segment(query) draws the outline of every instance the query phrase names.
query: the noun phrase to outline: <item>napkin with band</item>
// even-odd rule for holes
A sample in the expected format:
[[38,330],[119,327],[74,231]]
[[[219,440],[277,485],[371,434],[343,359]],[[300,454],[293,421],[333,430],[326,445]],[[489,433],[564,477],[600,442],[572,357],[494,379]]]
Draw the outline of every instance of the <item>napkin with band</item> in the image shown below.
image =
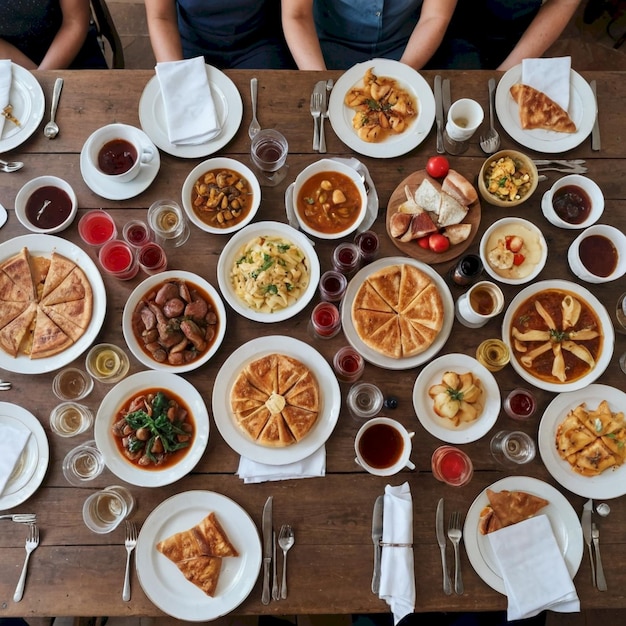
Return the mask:
[[254,461],[246,457],[241,456],[237,474],[247,484],[303,478],[308,478],[321,477],[325,476],[326,459],[325,450],[325,446],[321,446],[319,449],[306,458],[299,461],[283,465],[270,465]]
[[195,145],[205,143],[219,134],[221,129],[206,71],[204,58],[201,56],[190,59],[157,63],[155,68],[161,90],[165,111],[168,136],[171,143],[177,145]]
[[[10,104],[10,94],[12,79],[12,63],[9,59],[0,60],[0,113],[8,105]],[[2,133],[6,119],[4,116],[0,115],[0,138]]]
[[539,515],[488,534],[489,541],[492,548],[502,576],[508,601],[507,617],[509,621],[531,617],[545,610],[561,612],[580,612],[580,603],[570,574],[551,527],[549,519],[546,515]]
[[408,614],[414,612],[416,595],[415,587],[413,541],[413,514],[412,499],[408,482],[398,486],[386,485],[384,496],[383,521],[383,533],[382,540],[383,544],[402,544],[399,546],[383,545],[381,555],[381,575],[379,597],[387,602],[393,614],[395,625]]
[[27,428],[21,427],[17,427],[11,424],[0,424],[0,494],[1,496],[20,458],[30,436],[31,432]]
[[566,111],[568,111],[570,99],[571,57],[540,58],[530,58],[522,60],[522,71],[521,82],[544,93]]

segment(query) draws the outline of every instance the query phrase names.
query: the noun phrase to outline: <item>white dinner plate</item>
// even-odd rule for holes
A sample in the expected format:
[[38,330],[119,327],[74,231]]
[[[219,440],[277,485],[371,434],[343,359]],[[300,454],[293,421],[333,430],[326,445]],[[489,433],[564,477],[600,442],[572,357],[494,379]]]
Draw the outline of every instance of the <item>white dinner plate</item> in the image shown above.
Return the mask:
[[[450,334],[455,317],[454,312],[454,302],[449,288],[442,277],[430,266],[411,258],[403,257],[385,257],[375,261],[360,270],[350,281],[341,304],[341,318],[343,330],[347,340],[367,361],[377,366],[392,370],[401,370],[413,368],[430,360],[443,348]],[[364,280],[376,271],[388,266],[398,264],[408,264],[416,267],[428,275],[437,287],[442,299],[444,310],[444,318],[442,327],[437,337],[428,349],[423,352],[411,357],[396,359],[386,356],[372,349],[361,340],[354,326],[352,319],[352,306],[356,295]]]
[[[435,117],[435,102],[432,90],[424,78],[416,70],[405,64],[391,59],[374,59],[358,64],[347,70],[335,83],[329,101],[329,117],[333,130],[346,145],[362,155],[381,158],[396,157],[405,154],[423,142],[431,130]],[[373,143],[363,141],[357,135],[352,123],[355,111],[343,103],[346,93],[355,86],[362,86],[365,72],[372,67],[375,74],[395,79],[402,88],[407,90],[416,100],[418,112],[417,117],[405,132],[387,137],[385,140]]]
[[626,393],[618,389],[603,384],[592,384],[582,389],[557,395],[547,407],[541,419],[538,434],[539,451],[545,466],[556,481],[571,492],[587,498],[602,499],[614,498],[626,494],[626,465],[607,470],[597,476],[583,476],[574,471],[569,463],[560,457],[556,448],[556,431],[569,412],[584,402],[589,410],[595,410],[602,401],[606,399],[612,412],[623,411],[626,406]]
[[[127,377],[113,387],[102,400],[98,409],[94,426],[94,437],[98,448],[102,453],[106,465],[110,471],[118,477],[133,485],[144,487],[157,487],[173,483],[188,474],[200,460],[207,446],[209,437],[209,420],[207,408],[202,397],[192,384],[178,375],[169,372],[155,371],[142,371]],[[168,390],[185,401],[192,415],[195,426],[195,435],[192,446],[178,463],[160,468],[151,468],[144,470],[121,455],[111,432],[111,428],[120,409],[131,397],[141,391],[158,388]]]
[[126,182],[115,181],[95,169],[89,160],[87,146],[89,142],[88,137],[80,153],[80,165],[81,173],[86,184],[93,192],[106,199],[115,200],[123,200],[135,197],[147,189],[154,180],[160,168],[160,156],[156,147],[145,133],[139,129],[135,129],[141,138],[143,146],[149,146],[154,150],[154,156],[150,161],[142,165],[137,176],[131,180]]
[[[521,290],[513,299],[506,310],[503,320],[502,331],[502,338],[509,348],[511,355],[510,363],[515,370],[523,379],[541,389],[558,393],[572,391],[583,388],[596,380],[607,368],[612,358],[615,337],[612,322],[606,309],[598,299],[585,288],[575,283],[565,280],[553,279],[534,283]],[[587,302],[597,315],[602,326],[603,340],[601,354],[594,367],[584,376],[572,382],[556,383],[543,380],[534,376],[523,367],[515,355],[510,339],[510,329],[513,315],[519,306],[528,298],[540,292],[549,289],[557,289],[571,292]]]
[[16,237],[8,240],[0,245],[0,262],[1,262],[20,252],[23,247],[27,247],[30,254],[48,256],[55,251],[76,263],[86,274],[93,291],[93,309],[90,323],[84,334],[72,345],[60,353],[47,358],[31,359],[26,355],[19,355],[14,358],[0,349],[0,368],[16,373],[33,374],[45,373],[59,369],[67,365],[73,361],[89,348],[99,333],[103,323],[107,307],[106,292],[100,272],[89,256],[76,245],[62,238],[53,235],[39,234],[31,234]]
[[[576,575],[582,558],[583,550],[582,530],[576,512],[564,496],[555,488],[541,480],[524,476],[510,476],[493,483],[489,488],[498,492],[503,490],[522,491],[544,498],[550,502],[538,514],[545,514],[549,520],[557,543],[562,553],[569,572],[572,578]],[[505,594],[504,582],[501,576],[499,567],[487,536],[481,534],[478,528],[480,512],[489,502],[485,489],[476,498],[470,507],[464,524],[463,537],[468,557],[473,568],[483,581],[500,593]]]
[[591,132],[596,116],[597,109],[596,102],[590,86],[581,75],[572,69],[570,81],[570,103],[568,112],[577,129],[574,133],[565,133],[540,129],[524,130],[521,126],[519,115],[519,108],[509,91],[512,85],[521,81],[522,67],[520,63],[506,72],[499,81],[496,91],[495,105],[498,118],[504,129],[512,138],[525,147],[545,153],[561,153],[576,147],[586,139]]
[[[330,436],[337,422],[341,404],[341,394],[339,385],[332,369],[320,353],[308,344],[294,338],[285,336],[266,336],[254,339],[242,345],[226,360],[216,376],[213,389],[212,402],[213,415],[218,429],[225,440],[234,451],[251,460],[272,465],[283,465],[304,459],[320,448]],[[317,421],[309,433],[300,441],[289,446],[276,448],[263,446],[254,441],[236,425],[230,403],[230,391],[237,377],[245,366],[252,361],[272,353],[284,354],[298,360],[311,370],[317,380],[320,391],[320,407]]]
[[[226,329],[226,310],[218,292],[208,281],[196,274],[189,272],[177,270],[170,270],[149,277],[137,286],[128,298],[124,307],[122,322],[123,333],[127,345],[133,354],[142,364],[153,369],[177,373],[187,372],[196,369],[205,363],[217,352],[224,338]],[[133,332],[132,323],[133,313],[146,294],[157,286],[171,280],[185,281],[188,285],[194,285],[207,294],[213,302],[215,311],[218,317],[218,329],[212,345],[201,357],[181,365],[172,365],[166,362],[159,362],[149,356],[140,344]]]
[[[486,434],[496,422],[501,407],[500,393],[498,385],[492,373],[474,358],[464,354],[458,353],[444,355],[432,361],[422,369],[415,382],[413,392],[413,405],[417,416],[420,422],[428,432],[444,442],[460,444],[476,441]],[[443,374],[448,371],[459,373],[470,372],[481,381],[483,392],[483,410],[477,419],[471,422],[462,423],[455,427],[450,419],[438,416],[433,409],[433,402],[428,393],[428,389],[433,385],[441,383]]]
[[6,119],[0,137],[0,153],[4,153],[17,147],[26,141],[38,127],[44,115],[45,99],[43,91],[38,81],[31,72],[12,62],[12,81],[10,90],[9,101],[13,108],[12,113],[20,123],[20,127]]
[[178,157],[189,158],[203,157],[214,153],[226,145],[236,133],[241,123],[243,112],[243,104],[238,89],[229,77],[221,71],[211,65],[205,65],[217,116],[221,126],[221,131],[216,137],[202,144],[176,145],[170,142],[167,130],[166,117],[159,81],[156,75],[149,80],[144,89],[139,102],[139,115],[141,126],[156,145],[165,152]]
[[[235,311],[244,317],[254,321],[269,323],[281,322],[294,316],[307,306],[316,292],[320,276],[320,262],[310,239],[301,232],[286,224],[268,221],[249,224],[234,234],[224,246],[218,260],[217,273],[218,284],[225,300]],[[277,236],[297,246],[305,255],[308,261],[309,273],[309,284],[297,301],[290,306],[272,313],[262,312],[251,308],[239,297],[233,288],[230,277],[231,270],[238,259],[242,247],[255,237]]]
[[13,472],[0,496],[0,511],[7,510],[24,502],[35,492],[42,482],[48,468],[49,456],[49,447],[45,432],[39,420],[27,410],[15,404],[0,401],[0,423],[19,429],[27,429],[31,434]]
[[[136,569],[141,587],[152,602],[164,612],[179,620],[204,621],[213,620],[230,612],[245,600],[255,585],[261,566],[261,544],[257,528],[247,512],[239,505],[226,496],[211,491],[189,491],[174,495],[161,503],[148,515],[140,531],[136,548]],[[240,556],[223,558],[215,596],[211,597],[186,579],[174,563],[156,550],[156,544],[174,534],[192,528],[206,516],[213,511]]]

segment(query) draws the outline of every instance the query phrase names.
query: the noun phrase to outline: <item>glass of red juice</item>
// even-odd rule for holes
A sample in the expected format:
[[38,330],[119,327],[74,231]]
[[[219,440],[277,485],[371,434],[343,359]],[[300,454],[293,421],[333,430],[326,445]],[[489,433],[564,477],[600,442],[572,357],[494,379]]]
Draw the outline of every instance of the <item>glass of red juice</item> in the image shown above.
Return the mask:
[[341,328],[341,322],[339,310],[333,303],[327,302],[320,302],[313,310],[311,316],[311,324],[313,331],[317,337],[324,339],[329,339],[337,335]]
[[363,358],[355,349],[350,346],[344,346],[336,353],[333,359],[333,365],[337,379],[341,382],[352,383],[360,379],[363,373],[365,364]]
[[372,229],[355,235],[354,242],[359,249],[362,261],[365,263],[369,263],[375,259],[378,253],[379,245],[379,239],[377,234]]
[[167,268],[167,257],[165,252],[161,246],[153,242],[149,242],[138,250],[138,260],[140,268],[147,274],[150,275],[156,274],[165,271]]
[[321,276],[319,286],[320,295],[323,300],[329,302],[339,302],[344,296],[347,285],[347,279],[345,275],[335,270],[327,271]]
[[139,270],[136,252],[129,244],[121,240],[112,240],[103,245],[99,251],[99,261],[101,266],[107,274],[121,280],[128,280],[136,276]]
[[359,268],[361,260],[361,255],[358,247],[354,243],[344,242],[338,245],[333,251],[332,256],[332,263],[335,271],[345,274],[346,276],[350,276]]
[[148,243],[152,240],[152,234],[146,223],[141,220],[133,219],[125,223],[123,227],[122,234],[125,241],[135,248],[140,248]]
[[79,235],[84,242],[90,245],[96,246],[100,246],[116,238],[117,234],[117,227],[111,215],[102,209],[95,209],[84,214],[81,218],[78,224]]
[[449,485],[457,487],[465,485],[470,482],[473,475],[473,465],[471,460],[466,453],[453,446],[445,445],[447,446],[441,446],[435,450],[431,458],[431,467],[433,474],[436,479]]
[[520,420],[526,420],[533,416],[536,410],[537,404],[535,397],[529,390],[518,388],[513,390],[508,394],[503,403],[503,408],[507,415],[513,419]]

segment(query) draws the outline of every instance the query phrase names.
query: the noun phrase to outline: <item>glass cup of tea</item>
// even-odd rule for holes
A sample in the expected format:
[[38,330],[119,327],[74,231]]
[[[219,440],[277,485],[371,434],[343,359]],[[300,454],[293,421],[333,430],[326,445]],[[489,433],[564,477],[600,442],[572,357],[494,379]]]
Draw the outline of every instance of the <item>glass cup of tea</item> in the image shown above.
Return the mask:
[[357,433],[355,440],[356,463],[362,467],[371,474],[381,476],[391,476],[406,468],[414,470],[415,466],[409,459],[411,453],[413,432],[408,432],[404,426],[395,420],[385,417],[376,417],[363,424]]
[[92,377],[100,382],[110,384],[116,383],[126,376],[129,370],[130,362],[127,353],[116,345],[108,343],[103,343],[93,346],[88,352],[85,363],[87,370]]
[[528,463],[535,457],[536,449],[533,439],[528,435],[521,431],[509,431],[503,430],[496,433],[492,438],[490,442],[490,447],[491,453],[495,460],[506,466],[513,466]]
[[49,419],[50,426],[53,432],[62,437],[73,437],[89,429],[93,423],[94,417],[93,412],[86,406],[73,401],[67,401],[59,404],[51,411]]
[[112,532],[132,511],[134,507],[134,499],[129,490],[121,486],[113,485],[90,495],[85,501],[83,507],[83,519],[87,527],[95,533],[102,534]]
[[501,339],[486,339],[477,347],[476,354],[476,359],[491,372],[501,371],[510,361],[510,351],[508,347]]
[[80,369],[73,367],[68,367],[58,372],[53,380],[52,387],[53,392],[58,399],[64,401],[77,401],[82,399],[91,393],[94,385],[94,381],[88,373]]
[[173,200],[160,200],[155,202],[149,207],[147,216],[149,225],[155,235],[157,244],[178,247],[184,244],[187,240],[190,234],[190,229],[187,217],[183,210],[177,202]]
[[463,98],[454,102],[449,109],[443,138],[446,151],[450,154],[456,155],[464,153],[469,148],[469,141],[476,131],[482,122],[484,117],[484,112],[481,106],[477,101],[467,98]]
[[274,186],[278,184],[285,178],[288,168],[286,161],[288,153],[288,142],[284,135],[274,129],[262,129],[252,138],[250,153],[252,162],[257,172],[260,176],[259,184],[266,186]]
[[340,302],[346,291],[348,281],[344,274],[335,270],[328,270],[322,274],[319,284],[319,289],[322,300],[335,303]]
[[64,476],[69,483],[75,486],[83,486],[101,474],[105,466],[103,455],[97,447],[94,440],[90,440],[74,448],[67,453],[63,461],[62,468]]
[[471,328],[478,328],[483,326],[492,318],[499,314],[502,310],[504,306],[504,295],[501,289],[495,283],[488,281],[481,281],[476,283],[465,293],[458,298],[455,305],[455,315],[459,322],[465,326]]
[[431,467],[434,478],[451,486],[458,487],[465,485],[470,482],[473,475],[473,465],[471,460],[467,454],[458,448],[449,445],[445,445],[437,448],[433,453],[431,460]]

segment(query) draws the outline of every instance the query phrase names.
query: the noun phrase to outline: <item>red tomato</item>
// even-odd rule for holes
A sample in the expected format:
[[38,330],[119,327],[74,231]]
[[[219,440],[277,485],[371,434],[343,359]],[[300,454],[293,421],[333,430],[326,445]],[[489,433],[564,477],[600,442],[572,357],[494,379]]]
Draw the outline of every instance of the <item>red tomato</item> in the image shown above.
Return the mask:
[[450,242],[448,238],[443,235],[438,233],[435,233],[430,235],[428,239],[429,247],[432,251],[438,253],[445,252],[450,247]]
[[420,247],[424,249],[428,249],[430,248],[429,243],[429,236],[424,236],[417,239],[417,242]]
[[513,263],[516,267],[517,266],[521,265],[524,261],[526,256],[521,253],[516,253],[514,254]]
[[429,175],[435,178],[441,178],[445,177],[448,173],[449,169],[449,163],[446,157],[442,156],[435,156],[428,159],[426,167],[426,170]]

